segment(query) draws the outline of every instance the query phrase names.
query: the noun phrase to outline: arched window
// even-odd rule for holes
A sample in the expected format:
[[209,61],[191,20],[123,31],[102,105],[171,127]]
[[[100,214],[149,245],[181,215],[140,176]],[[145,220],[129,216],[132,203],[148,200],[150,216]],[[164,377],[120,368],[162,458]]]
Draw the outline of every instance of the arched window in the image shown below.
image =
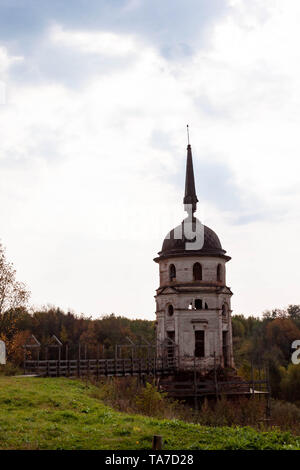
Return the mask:
[[227,314],[227,305],[225,302],[222,306],[222,315],[225,317]]
[[174,265],[175,264],[171,264],[169,267],[169,277],[170,281],[173,281],[176,277],[176,269]]
[[205,309],[207,310],[208,309],[208,305],[205,301]]
[[174,311],[174,309],[172,305],[169,305],[168,308],[168,315],[171,316],[173,315]]
[[195,309],[200,310],[203,308],[202,305],[202,299],[195,299]]
[[201,264],[197,262],[193,266],[193,278],[195,281],[198,280],[202,280],[202,268]]
[[218,282],[222,281],[222,268],[221,264],[218,264],[217,269],[217,280]]

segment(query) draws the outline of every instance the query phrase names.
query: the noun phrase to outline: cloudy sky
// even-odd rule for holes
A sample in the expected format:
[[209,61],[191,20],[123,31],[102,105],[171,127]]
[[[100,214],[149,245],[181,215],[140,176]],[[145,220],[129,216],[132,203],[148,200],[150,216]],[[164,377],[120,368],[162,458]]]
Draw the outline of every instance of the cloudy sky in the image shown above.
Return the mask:
[[300,161],[300,0],[70,0],[0,0],[0,202],[1,218],[0,237],[17,269],[19,279],[26,282],[32,293],[31,302],[35,305],[53,304],[95,317],[112,312],[132,317],[155,318],[154,292],[158,285],[158,267],[153,261],[167,232],[185,217],[182,205],[186,151],[186,123],[190,125],[198,199],[198,217],[217,232],[232,261],[227,266],[227,280],[234,293],[233,308],[235,313],[260,314],[263,310],[300,302],[300,242],[300,187],[299,183]]

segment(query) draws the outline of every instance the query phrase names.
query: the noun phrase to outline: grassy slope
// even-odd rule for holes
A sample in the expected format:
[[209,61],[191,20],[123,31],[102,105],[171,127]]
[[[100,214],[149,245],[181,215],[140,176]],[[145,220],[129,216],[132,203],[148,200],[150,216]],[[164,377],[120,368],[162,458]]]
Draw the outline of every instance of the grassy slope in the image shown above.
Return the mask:
[[87,386],[79,381],[64,379],[49,379],[0,377],[0,449],[151,449],[151,441],[154,434],[162,434],[167,449],[300,449],[300,438],[296,438],[287,433],[274,432],[261,433],[249,428],[213,428],[190,424],[174,420],[168,421],[117,412],[106,406],[97,398],[97,387]]

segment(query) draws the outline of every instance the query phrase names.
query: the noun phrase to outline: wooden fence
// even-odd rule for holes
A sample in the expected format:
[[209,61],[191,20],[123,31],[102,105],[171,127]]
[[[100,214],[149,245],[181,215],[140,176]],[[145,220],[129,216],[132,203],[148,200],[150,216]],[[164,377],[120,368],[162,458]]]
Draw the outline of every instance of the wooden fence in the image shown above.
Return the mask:
[[35,374],[40,376],[55,377],[86,377],[93,376],[97,378],[103,376],[115,376],[166,375],[174,373],[177,367],[176,360],[171,358],[137,358],[127,358],[123,359],[88,359],[66,360],[24,360],[24,375]]
[[219,395],[249,395],[268,394],[268,381],[266,380],[245,381],[239,378],[235,380],[227,381],[220,381],[200,380],[195,383],[191,381],[181,382],[170,382],[166,384],[161,383],[160,388],[167,391],[168,395],[177,399],[183,398],[200,397],[212,395],[214,396]]

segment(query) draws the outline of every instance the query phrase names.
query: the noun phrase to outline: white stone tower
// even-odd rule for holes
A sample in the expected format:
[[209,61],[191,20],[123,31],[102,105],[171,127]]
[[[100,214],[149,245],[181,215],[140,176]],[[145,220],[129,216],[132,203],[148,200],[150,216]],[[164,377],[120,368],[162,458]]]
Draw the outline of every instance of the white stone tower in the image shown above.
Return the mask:
[[201,224],[199,220],[194,217],[198,200],[196,194],[193,167],[191,145],[187,146],[186,180],[185,185],[184,207],[188,214],[187,218],[167,235],[163,243],[162,249],[155,260],[159,265],[160,283],[156,293],[157,345],[158,356],[179,357],[179,367],[185,371],[195,367],[205,373],[216,366],[227,367],[234,367],[232,346],[231,309],[230,303],[232,294],[230,288],[226,286],[226,262],[231,259],[222,248],[219,238],[213,230]]

